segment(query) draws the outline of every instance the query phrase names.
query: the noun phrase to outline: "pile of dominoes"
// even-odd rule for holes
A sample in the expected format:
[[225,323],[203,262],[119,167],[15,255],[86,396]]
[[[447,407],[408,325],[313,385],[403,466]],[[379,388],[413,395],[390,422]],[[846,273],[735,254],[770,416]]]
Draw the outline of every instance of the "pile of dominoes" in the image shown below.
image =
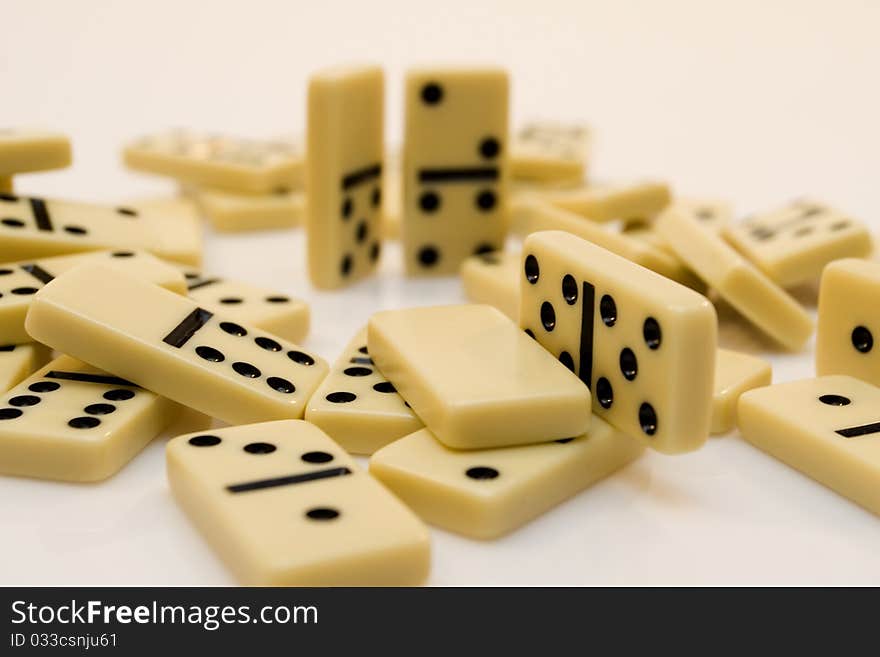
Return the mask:
[[[173,200],[102,205],[14,195],[12,175],[69,166],[72,148],[66,136],[23,129],[0,133],[0,345],[0,464],[0,474],[62,481],[97,482],[112,476],[185,415],[197,430],[167,443],[167,480],[180,506],[242,583],[265,585],[407,585],[424,583],[431,567],[428,524],[482,540],[506,534],[638,458],[646,447],[669,455],[703,447],[709,435],[738,429],[744,439],[875,513],[880,513],[880,359],[873,360],[873,332],[880,330],[880,263],[872,261],[872,237],[863,223],[818,201],[798,200],[736,222],[726,202],[677,198],[663,182],[604,185],[587,183],[590,132],[584,125],[537,121],[508,137],[508,73],[498,68],[413,70],[405,78],[405,137],[400,155],[385,155],[383,70],[369,67],[319,71],[308,84],[307,139],[247,139],[178,130],[135,139],[122,152],[128,168],[172,178],[182,191]],[[459,275],[470,303],[375,312],[333,365],[301,346],[310,328],[308,304],[285,294],[200,273],[203,217],[221,232],[305,226],[310,282],[331,295],[376,272],[384,240],[400,240],[405,276]],[[801,351],[814,332],[814,319],[790,293],[791,287],[819,284],[816,378],[771,386],[771,365],[759,357],[718,348],[719,304],[781,350]],[[368,472],[351,455],[370,455]]]

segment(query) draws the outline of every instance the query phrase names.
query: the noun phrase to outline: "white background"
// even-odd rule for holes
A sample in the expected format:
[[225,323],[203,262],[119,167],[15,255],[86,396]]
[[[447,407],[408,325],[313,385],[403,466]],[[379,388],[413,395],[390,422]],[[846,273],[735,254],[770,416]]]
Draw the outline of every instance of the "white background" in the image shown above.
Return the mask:
[[[743,214],[805,193],[829,201],[880,228],[877,65],[880,60],[880,3],[862,1],[614,2],[505,1],[371,2],[131,2],[6,0],[3,5],[4,36],[0,43],[0,125],[48,125],[72,134],[76,161],[71,170],[16,178],[18,191],[101,201],[173,190],[165,181],[126,172],[119,164],[119,146],[134,135],[175,125],[257,136],[303,132],[305,82],[314,69],[340,63],[372,61],[385,65],[388,76],[388,132],[392,142],[401,134],[401,74],[412,63],[490,61],[508,66],[513,78],[512,121],[541,117],[589,121],[597,134],[593,172],[602,179],[661,177],[686,194],[728,197]],[[432,584],[539,584],[880,583],[879,519],[730,435],[712,439],[701,452],[679,458],[652,454],[502,540],[483,543],[434,530]],[[157,440],[117,476],[100,485],[73,485],[0,477],[0,584],[229,584],[231,577],[173,503],[164,478],[163,440]],[[381,277],[330,295],[312,291],[304,274],[302,233],[293,232],[207,237],[206,269],[300,295],[312,302],[313,331],[306,345],[331,360],[375,309],[463,300],[456,280],[408,281],[401,278],[396,248],[388,248]],[[811,348],[798,355],[772,355],[777,381],[812,375]],[[768,346],[736,322],[722,327],[723,343],[765,353]],[[798,296],[809,303],[813,292],[802,289]]]

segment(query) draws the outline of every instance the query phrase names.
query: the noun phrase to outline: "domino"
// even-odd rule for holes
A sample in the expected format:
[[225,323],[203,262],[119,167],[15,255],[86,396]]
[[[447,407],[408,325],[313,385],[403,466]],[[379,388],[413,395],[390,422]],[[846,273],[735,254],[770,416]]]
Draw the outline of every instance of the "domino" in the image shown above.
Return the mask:
[[308,130],[306,167],[308,267],[311,281],[317,288],[332,289],[341,287],[373,274],[381,253],[381,200],[384,141],[384,74],[378,66],[326,70],[311,77],[308,92]]
[[305,194],[300,191],[279,191],[274,193],[257,195],[249,194],[238,194],[221,190],[206,190],[196,192],[198,203],[216,232],[238,232],[290,228],[302,224],[305,211]]
[[26,319],[25,329],[36,340],[203,413],[233,425],[255,420],[301,418],[307,401],[328,371],[327,363],[293,343],[204,309],[196,302],[106,266],[81,265],[46,285],[35,295]]
[[613,220],[652,217],[668,206],[671,199],[671,191],[665,183],[649,181],[635,183],[574,185],[564,184],[549,187],[541,186],[522,187],[520,191],[520,196],[545,202],[558,208],[583,216],[594,222],[605,223]]
[[0,176],[10,176],[14,174],[58,169],[68,167],[72,161],[72,151],[70,141],[65,135],[44,130],[20,128],[0,129]]
[[4,395],[0,401],[0,470],[3,474],[73,482],[91,482],[103,480],[116,473],[179,416],[181,409],[177,404],[140,388],[131,382],[108,374],[66,355],[54,360]]
[[697,450],[708,437],[712,405],[712,394],[717,336],[717,317],[711,302],[695,292],[568,233],[553,231],[532,234],[524,241],[521,280],[520,326],[585,383],[592,392],[594,413],[627,434],[638,438],[654,449],[668,454]]
[[768,362],[761,358],[740,352],[724,349],[717,349],[711,427],[710,434],[723,434],[733,430],[736,424],[736,407],[740,396],[748,390],[771,385],[772,367]]
[[[696,219],[702,225],[719,233],[733,221],[733,212],[731,204],[723,200],[676,198],[668,207],[680,212],[688,213]],[[667,243],[651,227],[656,216],[642,218],[634,217],[625,220],[622,228],[623,232],[632,236],[646,239],[671,252]]]
[[586,433],[591,416],[589,390],[549,354],[517,328],[516,324],[496,309],[484,304],[428,307],[379,312],[372,316],[368,325],[368,347],[371,358],[433,434],[447,446],[462,449],[476,449],[550,441]]
[[282,189],[295,189],[303,186],[304,158],[301,148],[297,143],[286,138],[257,140],[240,138],[226,135],[210,135],[184,130],[173,130],[168,132],[141,137],[127,146],[123,152],[123,162],[131,169],[170,177],[184,183],[200,187],[215,188],[248,193],[268,193]]
[[880,348],[875,351],[875,336],[880,336],[880,313],[877,302],[880,297],[880,262],[856,259],[842,259],[827,265],[821,279],[818,308],[818,325],[815,362],[817,375],[845,374],[880,386],[880,359],[876,356]]
[[741,396],[738,406],[738,425],[744,440],[876,514],[880,514],[880,398],[880,389],[866,382],[848,376],[836,375],[779,384],[750,391]]
[[867,227],[846,214],[821,203],[800,199],[776,210],[753,216],[740,223],[727,225],[723,236],[747,259],[780,286],[787,287],[818,279],[825,265],[835,260],[850,257],[863,258],[871,255],[873,244]]
[[20,382],[49,360],[50,350],[46,347],[38,343],[31,342],[24,344],[11,344],[0,346],[0,392],[5,392]]
[[243,584],[265,586],[394,586],[423,584],[430,568],[430,543],[427,529],[416,516],[365,471],[320,429],[302,420],[287,420],[224,428],[212,432],[183,435],[171,440],[166,448],[168,481],[175,499],[211,545]]
[[248,324],[295,343],[299,343],[305,340],[310,328],[310,310],[308,304],[303,300],[281,292],[266,289],[239,281],[233,281],[219,277],[206,276],[197,271],[184,268],[188,296],[204,308],[216,314],[224,316],[238,324]]
[[77,266],[87,263],[99,263],[159,285],[175,293],[184,294],[186,290],[183,275],[174,267],[147,253],[132,251],[100,251],[10,263],[0,264],[0,344],[13,344],[29,342],[31,338],[25,329],[25,317],[36,293],[55,278]]
[[511,177],[518,180],[535,181],[582,181],[586,175],[588,152],[590,141],[590,131],[586,125],[578,123],[571,124],[549,121],[538,121],[529,123],[516,133],[511,144]]
[[809,315],[793,298],[737,253],[712,230],[701,225],[699,221],[689,213],[672,210],[661,214],[656,223],[656,229],[683,262],[753,324],[786,348],[793,351],[802,348],[813,332],[813,322]]
[[502,250],[506,236],[509,166],[506,140],[508,133],[508,74],[500,68],[456,69],[437,68],[414,70],[408,73],[405,86],[406,107],[403,158],[403,209],[402,236],[405,270],[408,275],[449,275],[457,273],[463,261],[472,254]]
[[389,156],[386,159],[387,170],[384,175],[382,195],[382,206],[381,234],[384,240],[399,240],[401,235],[402,213],[403,197],[400,163],[396,158]]
[[490,252],[469,257],[462,265],[460,273],[465,296],[470,301],[494,306],[514,321],[519,321],[519,276],[521,255],[517,252]]
[[14,190],[14,186],[13,181],[11,176],[6,176],[0,175],[0,194],[12,194]]
[[309,401],[304,418],[320,428],[349,453],[369,455],[385,445],[414,432],[424,426],[389,381],[383,377],[370,356],[367,345],[367,332],[365,327],[350,342],[321,385]]
[[370,472],[427,523],[473,538],[493,539],[511,532],[636,459],[645,449],[638,441],[618,431],[595,416],[588,434],[547,443],[472,451],[453,450],[446,447],[424,428],[379,450],[370,459]]
[[203,233],[200,212],[195,202],[189,197],[179,195],[138,198],[125,200],[121,205],[138,212],[162,238],[161,258],[197,267],[202,263],[203,241]]

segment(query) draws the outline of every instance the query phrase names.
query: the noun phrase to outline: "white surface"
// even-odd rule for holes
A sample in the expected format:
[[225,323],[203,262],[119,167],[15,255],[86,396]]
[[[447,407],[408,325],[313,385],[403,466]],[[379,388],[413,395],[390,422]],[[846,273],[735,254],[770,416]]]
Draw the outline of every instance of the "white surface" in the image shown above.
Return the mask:
[[[498,61],[508,66],[514,79],[513,118],[552,117],[589,120],[597,136],[594,172],[604,178],[659,175],[687,194],[722,195],[746,213],[806,193],[836,204],[880,228],[876,180],[880,165],[879,101],[876,82],[880,4],[868,2],[740,2],[723,6],[701,2],[444,2],[442,11],[414,10],[409,2],[240,3],[235,11],[222,3],[80,1],[71,3],[28,0],[3,7],[7,30],[0,44],[4,98],[0,121],[7,124],[43,124],[69,131],[75,139],[74,169],[17,178],[17,189],[49,196],[107,200],[172,189],[158,180],[126,173],[118,164],[119,145],[139,132],[179,125],[259,135],[302,132],[305,81],[310,70],[331,64],[368,59],[387,65],[390,136],[400,135],[401,73],[410,64],[440,60]],[[502,540],[482,544],[435,530],[432,584],[531,584],[880,583],[880,520],[731,435],[713,439],[698,453],[679,458],[652,454]],[[117,476],[100,485],[69,485],[0,477],[1,584],[230,584],[232,579],[170,499],[164,475],[163,440],[156,441]],[[462,300],[457,280],[402,280],[395,245],[388,248],[381,276],[338,294],[311,291],[304,275],[301,232],[207,238],[207,269],[296,293],[310,300],[315,321],[307,346],[332,359],[374,310]],[[777,382],[812,375],[812,350],[794,356],[772,355]],[[736,322],[721,328],[724,345],[761,352],[768,347]]]

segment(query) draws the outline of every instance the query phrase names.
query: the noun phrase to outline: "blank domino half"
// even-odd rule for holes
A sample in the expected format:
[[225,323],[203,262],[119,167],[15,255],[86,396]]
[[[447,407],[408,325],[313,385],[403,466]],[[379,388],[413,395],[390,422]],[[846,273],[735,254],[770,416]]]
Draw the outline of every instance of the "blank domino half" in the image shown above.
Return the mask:
[[371,317],[368,327],[368,345],[371,358],[425,424],[445,444],[454,448],[473,449],[549,441],[587,432],[591,415],[589,390],[559,362],[526,335],[508,318],[496,309],[484,304],[417,308],[379,312]]
[[876,514],[880,514],[880,389],[866,382],[847,376],[836,375],[779,384],[746,392],[740,399],[738,406],[738,425],[743,439]]
[[49,360],[50,349],[38,343],[30,342],[25,344],[10,345],[0,346],[0,392],[5,392],[24,379]]
[[310,329],[310,309],[305,301],[287,294],[238,281],[233,281],[218,277],[206,276],[194,270],[183,268],[189,297],[198,302],[200,306],[218,314],[221,314],[240,324],[248,324],[295,343],[304,341]]
[[506,71],[496,68],[439,68],[408,71],[405,86],[406,109],[403,155],[403,210],[402,237],[405,271],[410,275],[457,275],[462,262],[470,255],[503,249],[507,227],[509,160],[507,149],[509,80]]
[[705,227],[690,213],[673,210],[661,214],[656,223],[656,229],[667,241],[678,256],[698,275],[752,323],[789,350],[797,350],[803,347],[813,332],[813,322],[808,313],[788,294],[742,257],[714,231]]
[[129,381],[110,375],[66,355],[54,360],[4,395],[0,401],[0,471],[4,474],[67,481],[85,482],[102,480],[117,472],[178,417],[181,407],[166,399],[140,388]]
[[21,173],[43,171],[64,168],[70,165],[72,160],[72,151],[70,141],[65,135],[43,130],[19,128],[0,129],[0,177]]
[[247,139],[224,135],[207,135],[185,130],[173,130],[169,132],[142,137],[126,147],[123,152],[124,164],[133,169],[170,177],[182,182],[201,187],[225,189],[249,193],[267,193],[282,189],[293,189],[301,186],[303,177],[303,156],[301,147],[294,141],[286,139]]
[[307,239],[309,274],[314,286],[325,289],[338,288],[370,275],[375,269],[381,253],[381,190],[384,150],[384,74],[378,67],[327,70],[311,77],[308,92],[308,130],[306,179],[307,195]]
[[613,220],[652,217],[661,211],[670,203],[671,195],[669,187],[664,183],[647,181],[635,183],[566,185],[562,184],[548,187],[534,186],[523,188],[521,194],[582,216],[594,222],[605,223]]
[[190,198],[180,195],[174,196],[160,196],[135,198],[124,201],[121,205],[135,210],[142,215],[162,239],[162,250],[160,256],[169,260],[199,267],[202,261],[203,243],[203,233],[201,215],[196,203]]
[[521,274],[520,326],[592,390],[593,412],[627,434],[641,439],[649,446],[666,454],[696,450],[705,442],[709,433],[717,336],[717,317],[711,303],[702,295],[630,262],[598,246],[562,231],[532,233],[524,242]]
[[295,344],[207,310],[194,301],[105,266],[83,265],[52,281],[35,295],[26,320],[26,330],[34,339],[232,425],[257,420],[301,418],[306,403],[327,372],[327,364]]
[[0,264],[0,344],[12,344],[28,342],[32,339],[24,329],[25,317],[35,294],[45,285],[58,276],[81,264],[90,263],[101,263],[163,287],[175,293],[184,294],[186,289],[183,275],[178,269],[145,252],[127,251],[100,251],[19,262]]
[[350,453],[370,454],[387,444],[419,429],[423,424],[388,380],[384,378],[369,355],[367,344],[367,333],[364,327],[351,341],[309,402],[304,416],[306,420],[318,426]]
[[514,179],[536,181],[582,181],[586,174],[590,132],[588,126],[581,124],[567,124],[549,121],[537,121],[526,124],[515,134],[511,144],[511,177]]
[[305,210],[305,194],[301,191],[282,191],[266,194],[238,194],[221,190],[202,189],[196,192],[199,205],[215,230],[219,232],[239,232],[293,227],[302,224]]
[[427,578],[430,564],[429,533],[421,521],[318,428],[305,421],[289,420],[239,426],[177,437],[167,444],[167,476],[175,499],[243,584],[266,586],[378,586],[419,585]]
[[488,252],[488,253],[471,256],[462,265],[460,274],[466,298],[471,302],[492,305],[515,321],[519,321],[519,276],[521,256],[518,252]]
[[769,362],[755,356],[725,349],[717,349],[711,428],[710,434],[722,434],[733,430],[736,424],[736,408],[739,397],[746,391],[756,388],[770,385],[772,378],[772,368]]
[[373,455],[370,461],[370,471],[426,522],[474,538],[491,539],[508,533],[634,460],[645,449],[638,441],[614,429],[599,418],[593,417],[589,434],[548,443],[481,450],[463,451],[446,448],[426,428],[390,444]]
[[786,287],[818,279],[825,265],[835,260],[850,257],[868,257],[872,250],[872,242],[868,228],[848,215],[821,203],[807,200],[797,200],[779,209],[751,216],[742,222],[728,225],[723,235],[742,255],[753,263],[777,284]]

